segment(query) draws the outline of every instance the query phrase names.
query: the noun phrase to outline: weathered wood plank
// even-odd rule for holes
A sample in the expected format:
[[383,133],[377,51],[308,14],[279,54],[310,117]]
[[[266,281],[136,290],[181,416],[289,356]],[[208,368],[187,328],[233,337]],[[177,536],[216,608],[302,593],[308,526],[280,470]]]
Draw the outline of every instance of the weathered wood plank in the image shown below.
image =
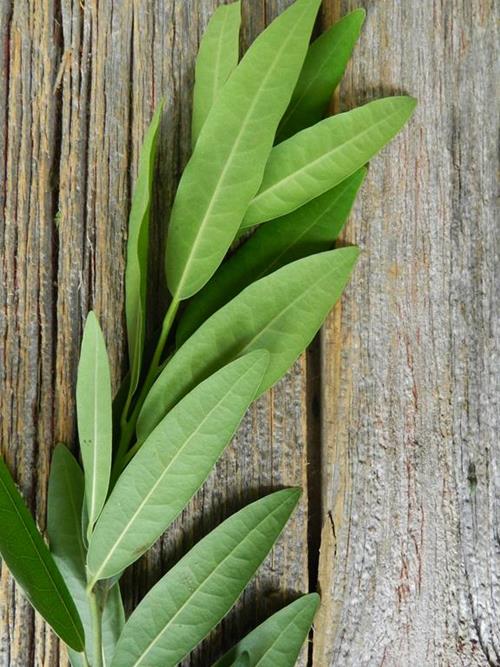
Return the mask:
[[[499,505],[498,370],[498,235],[494,216],[497,103],[496,33],[494,3],[489,0],[403,2],[386,0],[366,3],[368,17],[359,48],[342,90],[341,107],[348,107],[380,94],[403,90],[419,97],[420,104],[414,122],[381,158],[374,160],[361,200],[345,238],[361,245],[365,251],[343,304],[330,319],[323,336],[323,537],[319,579],[323,600],[322,614],[316,626],[314,652],[316,666],[500,665]],[[330,4],[331,17],[361,4],[344,0]]]
[[[161,256],[169,210],[179,175],[188,156],[193,63],[200,35],[218,1],[164,0],[154,3],[126,1],[101,3],[70,0],[30,4],[27,0],[1,9],[2,63],[0,90],[8,95],[9,117],[0,116],[6,171],[0,187],[7,199],[0,222],[0,379],[1,447],[39,521],[44,525],[48,463],[56,440],[75,441],[74,385],[83,320],[92,306],[100,317],[110,351],[115,387],[124,371],[123,278],[127,214],[142,136],[161,96],[166,98],[159,150],[156,202],[152,240],[156,263],[151,272],[151,330],[160,322],[167,298]],[[131,607],[190,544],[235,509],[267,491],[285,485],[306,485],[306,364],[302,359],[283,382],[255,405],[214,474],[177,524],[126,579],[126,604]],[[204,647],[187,664],[204,664],[294,592],[307,590],[307,492],[299,509],[274,553],[241,601],[216,634],[209,649]],[[2,665],[13,667],[67,665],[64,649],[57,655],[57,645],[2,568]],[[244,3],[243,39],[246,45],[290,0]]]
[[[2,30],[2,109],[2,132],[3,202],[0,226],[0,383],[0,429],[2,450],[41,527],[45,522],[46,496],[45,491],[50,453],[54,435],[52,417],[54,356],[53,351],[54,329],[53,276],[54,220],[53,185],[55,154],[55,119],[57,112],[57,101],[52,92],[60,56],[55,34],[55,3],[50,0],[38,3],[36,7],[22,0],[15,3],[4,3],[1,10]],[[4,665],[55,664],[57,643],[2,568],[2,602],[0,614],[2,633],[0,656]]]
[[[346,107],[381,93],[404,89],[420,98],[421,106],[413,126],[375,163],[346,240],[361,243],[366,252],[343,306],[336,311],[323,335],[323,470],[315,470],[310,485],[316,494],[321,483],[324,526],[319,578],[324,602],[315,635],[315,665],[485,665],[498,659],[498,515],[498,437],[494,439],[495,414],[495,242],[493,212],[494,120],[489,113],[495,104],[493,3],[486,0],[410,3],[384,0],[366,4],[369,23],[342,92]],[[0,5],[0,100],[0,155],[0,445],[40,523],[44,525],[48,460],[56,439],[75,439],[73,390],[82,323],[89,306],[98,309],[111,351],[115,385],[123,371],[123,276],[126,218],[142,135],[160,96],[166,96],[157,173],[156,213],[152,245],[158,256],[152,274],[151,329],[159,322],[166,300],[160,257],[169,210],[178,177],[187,158],[194,54],[201,32],[218,0],[160,0],[156,2],[17,1]],[[175,527],[127,577],[127,605],[132,605],[182,551],[234,509],[266,490],[285,484],[308,485],[306,439],[313,455],[317,433],[305,402],[313,403],[318,357],[313,352],[310,365],[303,358],[285,380],[252,408],[239,434],[207,484]],[[307,497],[264,570],[213,639],[212,649],[202,648],[190,663],[207,665],[214,654],[297,590],[307,590]],[[64,655],[2,568],[0,663],[15,666],[68,664]],[[289,0],[244,1],[243,39],[246,45]],[[347,0],[327,0],[323,11],[326,24],[356,4]]]

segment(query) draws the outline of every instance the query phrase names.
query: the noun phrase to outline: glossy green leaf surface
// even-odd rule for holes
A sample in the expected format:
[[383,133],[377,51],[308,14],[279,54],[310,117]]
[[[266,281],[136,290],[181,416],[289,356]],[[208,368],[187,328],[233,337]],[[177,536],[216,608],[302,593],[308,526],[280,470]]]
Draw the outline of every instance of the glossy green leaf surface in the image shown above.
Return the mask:
[[[91,620],[86,591],[86,550],[83,542],[81,520],[84,497],[84,482],[82,469],[66,446],[59,444],[54,451],[51,464],[48,493],[47,528],[51,553],[64,579],[78,610],[82,622],[86,628],[91,628]],[[109,665],[120,633],[124,624],[124,614],[119,585],[115,584],[109,591],[104,609],[102,622],[103,636],[104,665]],[[83,667],[84,663],[81,655],[70,650],[70,659],[73,667]],[[86,633],[86,651],[88,656],[93,655],[91,632]]]
[[193,154],[182,175],[172,211],[167,242],[166,265],[168,287],[174,298],[180,300],[190,297],[208,281],[224,257],[237,232],[249,203],[259,187],[279,121],[289,102],[302,66],[320,0],[298,0],[274,21],[255,40],[219,94],[201,130]]
[[158,425],[121,475],[103,511],[89,545],[88,568],[96,580],[112,576],[120,572],[148,549],[177,516],[202,484],[234,433],[248,407],[253,400],[267,368],[270,356],[265,350],[259,350],[242,357],[224,367],[192,390]]
[[416,102],[413,98],[402,96],[374,101],[351,111],[330,117],[299,133],[275,147],[270,156],[259,192],[250,204],[242,224],[244,228],[273,219],[295,209],[338,184],[365,164],[396,135],[413,113]]
[[239,56],[239,35],[241,19],[241,4],[239,1],[226,5],[222,5],[216,9],[209,22],[200,44],[195,66],[195,79],[193,95],[192,134],[192,144],[194,148],[202,127],[221,89],[237,65]]
[[319,594],[310,594],[302,597],[293,602],[270,617],[251,632],[219,660],[213,667],[231,667],[239,657],[245,654],[249,655],[249,667],[294,667],[298,656],[303,645],[306,640],[320,602]]
[[88,535],[90,536],[93,526],[104,504],[108,490],[112,452],[112,403],[109,364],[104,338],[95,314],[91,310],[88,314],[84,330],[77,378],[76,401],[79,439],[85,475],[85,491],[88,519]]
[[291,262],[306,256],[331,249],[349,215],[357,193],[365,177],[366,168],[362,168],[335,188],[287,215],[259,228],[218,270],[204,288],[191,299],[180,320],[176,334],[177,345],[180,346],[207,318],[233,298],[252,282]]
[[140,414],[137,426],[138,438],[143,440],[179,400],[196,385],[223,365],[240,355],[256,349],[267,349],[270,353],[270,363],[257,393],[262,393],[282,376],[311,341],[346,284],[358,255],[358,248],[350,247],[317,254],[294,262],[253,283],[206,321],[175,354],[166,366],[151,389]]
[[74,603],[63,579],[19,492],[2,458],[0,456],[0,554],[15,580],[24,591],[29,601],[65,643],[76,651],[83,651],[85,640],[83,626]]
[[277,135],[277,144],[307,127],[323,119],[334,91],[340,82],[359,36],[365,17],[365,10],[357,9],[344,17],[314,41],[309,48],[303,67],[289,106],[280,124]]
[[144,347],[146,308],[146,294],[148,263],[149,229],[154,164],[159,127],[163,106],[162,102],[156,110],[146,133],[140,155],[137,177],[134,189],[128,227],[127,258],[125,276],[125,306],[127,330],[130,374],[129,391],[132,395],[138,384]]
[[233,605],[272,547],[299,500],[300,490],[286,489],[272,494],[249,505],[226,520],[201,541],[154,586],[127,621],[111,667],[173,667],[187,655],[225,615]]

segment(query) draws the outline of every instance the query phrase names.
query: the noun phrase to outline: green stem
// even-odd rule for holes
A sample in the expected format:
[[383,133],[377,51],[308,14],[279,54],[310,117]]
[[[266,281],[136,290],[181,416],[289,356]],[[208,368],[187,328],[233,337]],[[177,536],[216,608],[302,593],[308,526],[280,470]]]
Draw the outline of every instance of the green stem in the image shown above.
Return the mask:
[[135,432],[136,425],[139,414],[150,390],[161,368],[161,358],[179,306],[179,300],[174,297],[171,302],[165,316],[162,326],[161,332],[150,365],[146,378],[140,392],[132,413],[128,419],[126,418],[127,414],[125,411],[121,423],[121,435],[115,462],[113,469],[111,478],[112,484],[114,484],[130,458],[127,453]]
[[91,617],[93,654],[93,662],[92,667],[103,667],[102,652],[102,611],[96,594],[92,588],[87,593]]

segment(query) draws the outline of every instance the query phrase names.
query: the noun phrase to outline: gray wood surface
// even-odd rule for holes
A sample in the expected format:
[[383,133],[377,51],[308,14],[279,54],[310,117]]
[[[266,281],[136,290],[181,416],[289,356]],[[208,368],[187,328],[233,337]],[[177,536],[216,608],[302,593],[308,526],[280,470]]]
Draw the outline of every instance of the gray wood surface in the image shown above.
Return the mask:
[[[315,664],[347,666],[500,665],[500,604],[498,362],[498,220],[494,218],[497,169],[496,145],[498,65],[493,1],[414,2],[387,0],[367,3],[368,15],[362,40],[340,94],[342,109],[381,93],[410,92],[420,100],[412,125],[372,164],[364,192],[344,238],[365,250],[345,298],[324,329],[322,340],[323,396],[323,537],[319,579],[324,603],[316,631]],[[343,1],[335,11],[343,13],[358,3]]]
[[[498,247],[494,216],[496,158],[494,0],[365,0],[325,0],[321,18],[325,27],[353,6],[365,6],[369,18],[341,92],[342,109],[377,96],[405,90],[421,100],[414,122],[371,166],[369,178],[344,239],[361,244],[364,254],[346,297],[330,318],[321,338],[281,383],[253,406],[229,451],[175,527],[126,578],[126,603],[131,607],[185,548],[236,508],[272,488],[296,483],[306,488],[301,507],[259,575],[210,642],[185,664],[206,665],[226,646],[294,594],[318,585],[324,598],[310,653],[316,667],[359,665],[422,666],[498,664],[500,651],[498,416],[495,403],[498,339]],[[57,440],[74,441],[74,381],[83,320],[89,307],[97,309],[110,348],[115,387],[124,371],[123,278],[127,214],[142,136],[160,97],[166,97],[158,164],[153,248],[160,254],[175,186],[188,154],[193,61],[201,33],[218,0],[31,0],[1,0],[0,13],[0,446],[42,529],[45,524],[47,476],[51,453]],[[67,665],[64,653],[2,567],[0,595],[0,666],[11,667]],[[243,0],[243,41],[246,45],[290,0]],[[161,269],[152,269],[151,328],[159,323],[166,298]],[[298,664],[307,664],[307,649]]]

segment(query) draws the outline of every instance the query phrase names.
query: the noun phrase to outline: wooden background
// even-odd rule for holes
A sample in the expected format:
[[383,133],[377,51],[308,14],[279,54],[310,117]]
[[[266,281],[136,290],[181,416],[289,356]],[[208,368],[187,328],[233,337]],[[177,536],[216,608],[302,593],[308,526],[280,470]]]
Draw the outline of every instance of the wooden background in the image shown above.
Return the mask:
[[[357,5],[366,7],[368,21],[335,106],[345,109],[383,94],[409,92],[421,101],[413,122],[371,166],[370,174],[344,238],[365,250],[349,289],[314,345],[282,382],[251,409],[235,441],[204,488],[175,527],[127,579],[127,606],[132,604],[186,547],[235,508],[273,488],[290,483],[305,486],[304,501],[271,558],[210,643],[185,664],[206,665],[229,643],[297,592],[318,587],[324,599],[312,642],[299,661],[321,667],[372,667],[483,666],[500,664],[500,595],[498,393],[498,237],[495,218],[497,63],[494,0],[324,0],[321,21],[324,27]],[[90,306],[98,310],[110,350],[116,384],[123,371],[123,273],[127,212],[143,132],[161,95],[166,97],[158,164],[154,248],[160,248],[176,182],[188,154],[193,61],[199,38],[217,0],[1,0],[0,9],[0,446],[42,528],[45,522],[47,473],[54,442],[75,440],[73,386],[83,320]],[[1,574],[0,661],[1,667],[66,666],[66,656],[3,569]],[[246,45],[290,0],[244,0],[243,40]],[[152,324],[159,321],[166,298],[161,271],[152,268]]]

